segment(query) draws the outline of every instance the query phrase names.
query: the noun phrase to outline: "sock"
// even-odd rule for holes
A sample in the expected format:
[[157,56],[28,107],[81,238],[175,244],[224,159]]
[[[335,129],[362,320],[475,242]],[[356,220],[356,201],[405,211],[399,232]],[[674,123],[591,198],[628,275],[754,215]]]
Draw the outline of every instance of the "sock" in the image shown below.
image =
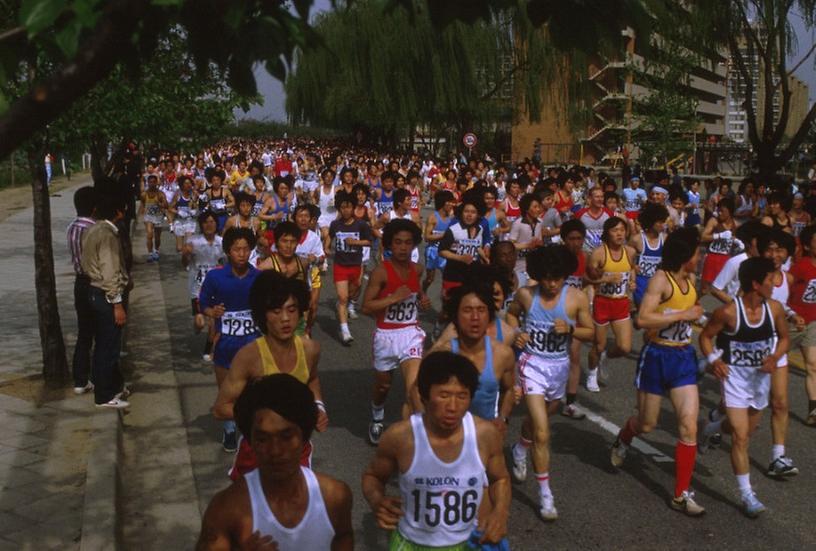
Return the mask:
[[634,427],[635,425],[635,418],[631,417],[626,423],[619,433],[618,436],[619,440],[628,446],[630,445],[632,440],[637,434]]
[[225,432],[229,433],[234,432],[238,429],[234,420],[227,420],[223,422],[223,427]]
[[572,404],[576,401],[577,394],[575,393],[567,393],[566,396],[566,405],[568,405],[568,406]]
[[684,491],[688,490],[691,480],[695,463],[697,448],[696,443],[686,443],[682,441],[678,441],[676,445],[675,454],[675,475],[676,479],[675,490],[675,498],[679,497]]
[[724,417],[721,417],[715,421],[710,422],[705,425],[703,429],[703,434],[706,436],[710,436],[716,433],[721,432],[721,427]]
[[598,372],[598,367],[594,367],[596,368],[590,369],[588,371],[588,376],[596,376],[597,378]]
[[377,405],[372,402],[371,405],[372,419],[375,421],[382,421],[384,418],[384,404]]
[[511,448],[512,450],[513,456],[516,461],[520,461],[526,458],[527,451],[532,444],[532,441],[526,439],[520,436],[519,442]]
[[772,447],[772,455],[771,460],[772,462],[785,455],[785,445],[775,444]]
[[552,493],[549,484],[549,472],[543,473],[536,473],[535,476],[538,482],[540,491],[540,495],[543,497],[552,497]]
[[737,482],[741,495],[751,494],[752,490],[750,479],[750,473],[740,475],[740,474],[735,475]]
[[340,323],[341,331],[345,333],[350,333],[348,323]]

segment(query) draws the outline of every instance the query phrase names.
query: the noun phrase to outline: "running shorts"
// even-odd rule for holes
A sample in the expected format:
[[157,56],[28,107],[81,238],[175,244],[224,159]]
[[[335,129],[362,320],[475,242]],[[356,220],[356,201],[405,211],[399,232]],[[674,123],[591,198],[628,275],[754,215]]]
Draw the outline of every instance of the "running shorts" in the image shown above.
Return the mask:
[[196,229],[197,223],[195,219],[188,220],[177,220],[172,223],[172,229],[175,236],[179,237],[183,237],[187,235],[195,233]]
[[638,308],[644,296],[651,278],[646,276],[641,275],[637,274],[636,277],[636,285],[635,290],[633,294],[633,301]]
[[722,396],[726,407],[735,408],[752,408],[756,410],[767,408],[771,382],[771,374],[763,372],[758,369],[750,367],[729,365],[729,374],[722,382]]
[[258,338],[258,333],[244,336],[234,336],[220,335],[216,343],[213,355],[213,361],[216,366],[229,369],[232,360],[239,350],[244,346],[252,342]]
[[426,268],[430,271],[438,269],[443,270],[446,264],[446,259],[439,255],[439,246],[426,246],[425,252]]
[[593,309],[592,314],[595,324],[600,326],[607,325],[611,322],[626,320],[630,318],[630,301],[628,297],[618,298],[611,298],[595,294],[593,302]]
[[729,255],[714,253],[707,253],[704,260],[703,269],[701,277],[702,281],[712,284],[730,257]]
[[543,395],[547,402],[560,400],[564,397],[570,368],[569,359],[555,361],[543,359],[536,355],[528,352],[522,352],[517,361],[519,377],[519,382],[525,395]]
[[397,329],[385,329],[377,328],[372,341],[373,364],[376,371],[387,372],[398,368],[405,361],[411,359],[421,359],[424,347],[425,333],[419,326],[415,325]]
[[322,213],[318,219],[318,228],[327,228],[330,226],[331,222],[337,219],[337,212],[333,213]]
[[389,543],[389,551],[469,551],[474,548],[469,547],[467,541],[454,545],[438,547],[436,546],[432,547],[418,544],[411,541],[406,538],[397,529],[392,532]]
[[152,224],[155,227],[161,227],[164,222],[164,217],[160,215],[154,215],[144,214],[144,222]]
[[683,346],[665,346],[651,342],[643,346],[637,366],[634,384],[638,390],[657,395],[664,395],[671,389],[689,385],[697,385],[698,369],[695,351],[693,345]]
[[362,271],[362,265],[343,266],[345,265],[333,264],[333,280],[335,283],[345,281],[350,281],[355,282],[359,281]]

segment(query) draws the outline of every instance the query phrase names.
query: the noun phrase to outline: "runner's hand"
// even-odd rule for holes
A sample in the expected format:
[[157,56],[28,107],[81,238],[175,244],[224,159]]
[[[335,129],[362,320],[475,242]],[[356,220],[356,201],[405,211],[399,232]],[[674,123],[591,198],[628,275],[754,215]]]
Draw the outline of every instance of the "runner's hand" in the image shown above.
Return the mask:
[[623,278],[623,272],[611,272],[604,275],[602,279],[603,282],[616,284],[621,282]]
[[391,295],[396,302],[400,302],[405,299],[409,297],[412,293],[412,292],[406,285],[402,285],[394,291]]
[[427,295],[423,294],[420,296],[419,303],[419,308],[422,310],[429,310],[432,306],[431,300]]
[[496,544],[500,542],[502,538],[507,535],[507,516],[498,513],[495,509],[478,521],[479,528],[482,532],[482,536],[479,541],[481,543],[491,543]]
[[219,318],[222,317],[225,311],[225,305],[222,303],[211,307],[211,311],[212,315],[211,317],[215,318]]
[[773,373],[777,366],[778,360],[774,359],[773,355],[769,355],[764,358],[762,366],[760,369],[761,372],[768,373]]
[[279,551],[279,547],[276,541],[269,535],[262,536],[259,531],[255,531],[251,535],[243,544],[240,548],[243,551]]
[[561,319],[556,319],[553,324],[554,330],[557,334],[562,334],[560,335],[566,334],[570,332],[570,327],[569,323],[565,320]]
[[497,417],[493,419],[492,418],[491,422],[497,429],[501,435],[503,440],[504,440],[508,428],[508,424],[504,420],[502,417]]
[[683,311],[681,319],[685,321],[693,322],[698,320],[704,313],[704,309],[699,304],[695,304],[693,307],[687,310]]
[[375,515],[378,526],[383,529],[389,530],[393,530],[397,528],[397,524],[404,513],[401,507],[401,498],[390,496],[383,496],[375,508]]
[[519,349],[524,348],[530,339],[530,335],[527,333],[519,333],[516,337],[514,342],[514,346]]
[[514,385],[513,392],[513,396],[515,405],[516,405],[520,404],[524,394],[523,388],[519,385]]
[[114,318],[114,322],[117,327],[121,327],[125,325],[127,320],[127,315],[125,310],[122,304],[118,303],[119,304],[114,304],[113,308]]
[[797,331],[803,331],[805,328],[806,324],[805,320],[802,316],[798,315],[796,315],[793,319],[794,324]]
[[321,409],[318,409],[318,413],[316,427],[315,427],[318,432],[324,432],[328,428],[329,420],[326,412]]
[[717,359],[714,363],[710,364],[710,369],[716,378],[720,380],[724,380],[728,376],[729,372],[728,366],[721,359]]

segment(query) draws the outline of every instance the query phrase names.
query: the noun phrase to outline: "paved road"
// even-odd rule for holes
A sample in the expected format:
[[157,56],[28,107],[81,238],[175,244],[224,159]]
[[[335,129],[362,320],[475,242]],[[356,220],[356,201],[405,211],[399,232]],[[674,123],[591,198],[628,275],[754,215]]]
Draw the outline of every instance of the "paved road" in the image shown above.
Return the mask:
[[[816,533],[812,529],[813,497],[816,490],[814,431],[801,423],[806,406],[802,373],[791,373],[791,424],[787,450],[803,471],[797,478],[780,482],[762,475],[768,463],[770,428],[766,418],[751,445],[752,483],[769,510],[760,520],[747,520],[736,507],[738,502],[725,441],[723,449],[698,458],[693,485],[708,514],[700,519],[686,518],[667,507],[673,486],[674,417],[666,403],[658,430],[647,438],[639,453],[631,453],[624,468],[618,473],[609,465],[608,450],[615,429],[634,409],[633,383],[635,356],[611,362],[611,380],[600,394],[581,393],[578,400],[593,414],[591,419],[575,421],[558,416],[553,419],[552,485],[560,515],[558,522],[544,525],[537,517],[537,489],[533,480],[514,485],[509,537],[514,549],[537,549],[544,545],[559,548],[619,548],[637,546],[656,548],[803,548],[816,545]],[[348,349],[339,344],[333,310],[333,291],[324,286],[314,336],[322,343],[321,378],[332,428],[315,438],[314,467],[346,481],[355,493],[354,520],[357,549],[384,549],[387,535],[377,528],[360,491],[360,475],[374,451],[366,442],[371,374],[369,351],[374,322],[364,317],[350,324],[357,341]],[[208,412],[216,393],[212,371],[201,359],[202,337],[192,333],[185,273],[167,241],[158,270],[166,311],[166,320],[156,320],[158,327],[169,326],[173,366],[179,386],[200,510],[204,510],[211,496],[229,483],[225,474],[233,457],[220,449],[220,426]],[[701,384],[701,402],[706,411],[718,402],[717,384],[708,377]],[[397,384],[387,406],[387,420],[396,420],[403,389]],[[520,406],[514,413],[509,438],[517,438],[523,410]],[[639,339],[633,344],[636,351],[642,346]],[[427,331],[431,326],[427,319],[422,322]],[[141,243],[133,248],[141,255]],[[431,291],[438,295],[438,282]]]

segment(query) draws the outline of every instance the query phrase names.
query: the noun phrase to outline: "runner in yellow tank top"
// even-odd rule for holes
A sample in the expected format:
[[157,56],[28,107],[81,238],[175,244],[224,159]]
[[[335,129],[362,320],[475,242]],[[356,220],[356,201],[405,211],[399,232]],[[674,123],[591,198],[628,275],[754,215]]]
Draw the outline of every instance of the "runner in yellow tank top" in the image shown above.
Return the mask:
[[[595,342],[589,354],[589,369],[585,387],[591,392],[599,392],[598,378],[607,379],[606,364],[607,358],[626,356],[631,351],[632,331],[629,294],[633,291],[635,275],[631,259],[635,257],[634,248],[626,244],[627,223],[620,217],[612,217],[604,222],[601,246],[596,248],[589,256],[586,270],[587,280],[595,285],[596,292],[593,301],[593,320],[595,324]],[[611,325],[615,338],[615,344],[607,353],[607,329]]]
[[296,335],[293,340],[294,340],[296,354],[295,367],[290,371],[281,371],[275,360],[265,336],[261,336],[255,341],[261,361],[261,367],[263,372],[263,376],[281,373],[286,373],[294,377],[301,382],[305,384],[309,381],[310,375],[302,338]]
[[[665,273],[671,285],[672,293],[667,299],[661,301],[657,308],[657,312],[661,314],[667,314],[683,312],[694,307],[697,301],[697,294],[693,283],[687,277],[685,281],[686,291],[684,292],[675,277],[669,271]],[[685,346],[691,344],[692,330],[690,322],[679,320],[664,328],[648,330],[650,341],[666,346]]]

